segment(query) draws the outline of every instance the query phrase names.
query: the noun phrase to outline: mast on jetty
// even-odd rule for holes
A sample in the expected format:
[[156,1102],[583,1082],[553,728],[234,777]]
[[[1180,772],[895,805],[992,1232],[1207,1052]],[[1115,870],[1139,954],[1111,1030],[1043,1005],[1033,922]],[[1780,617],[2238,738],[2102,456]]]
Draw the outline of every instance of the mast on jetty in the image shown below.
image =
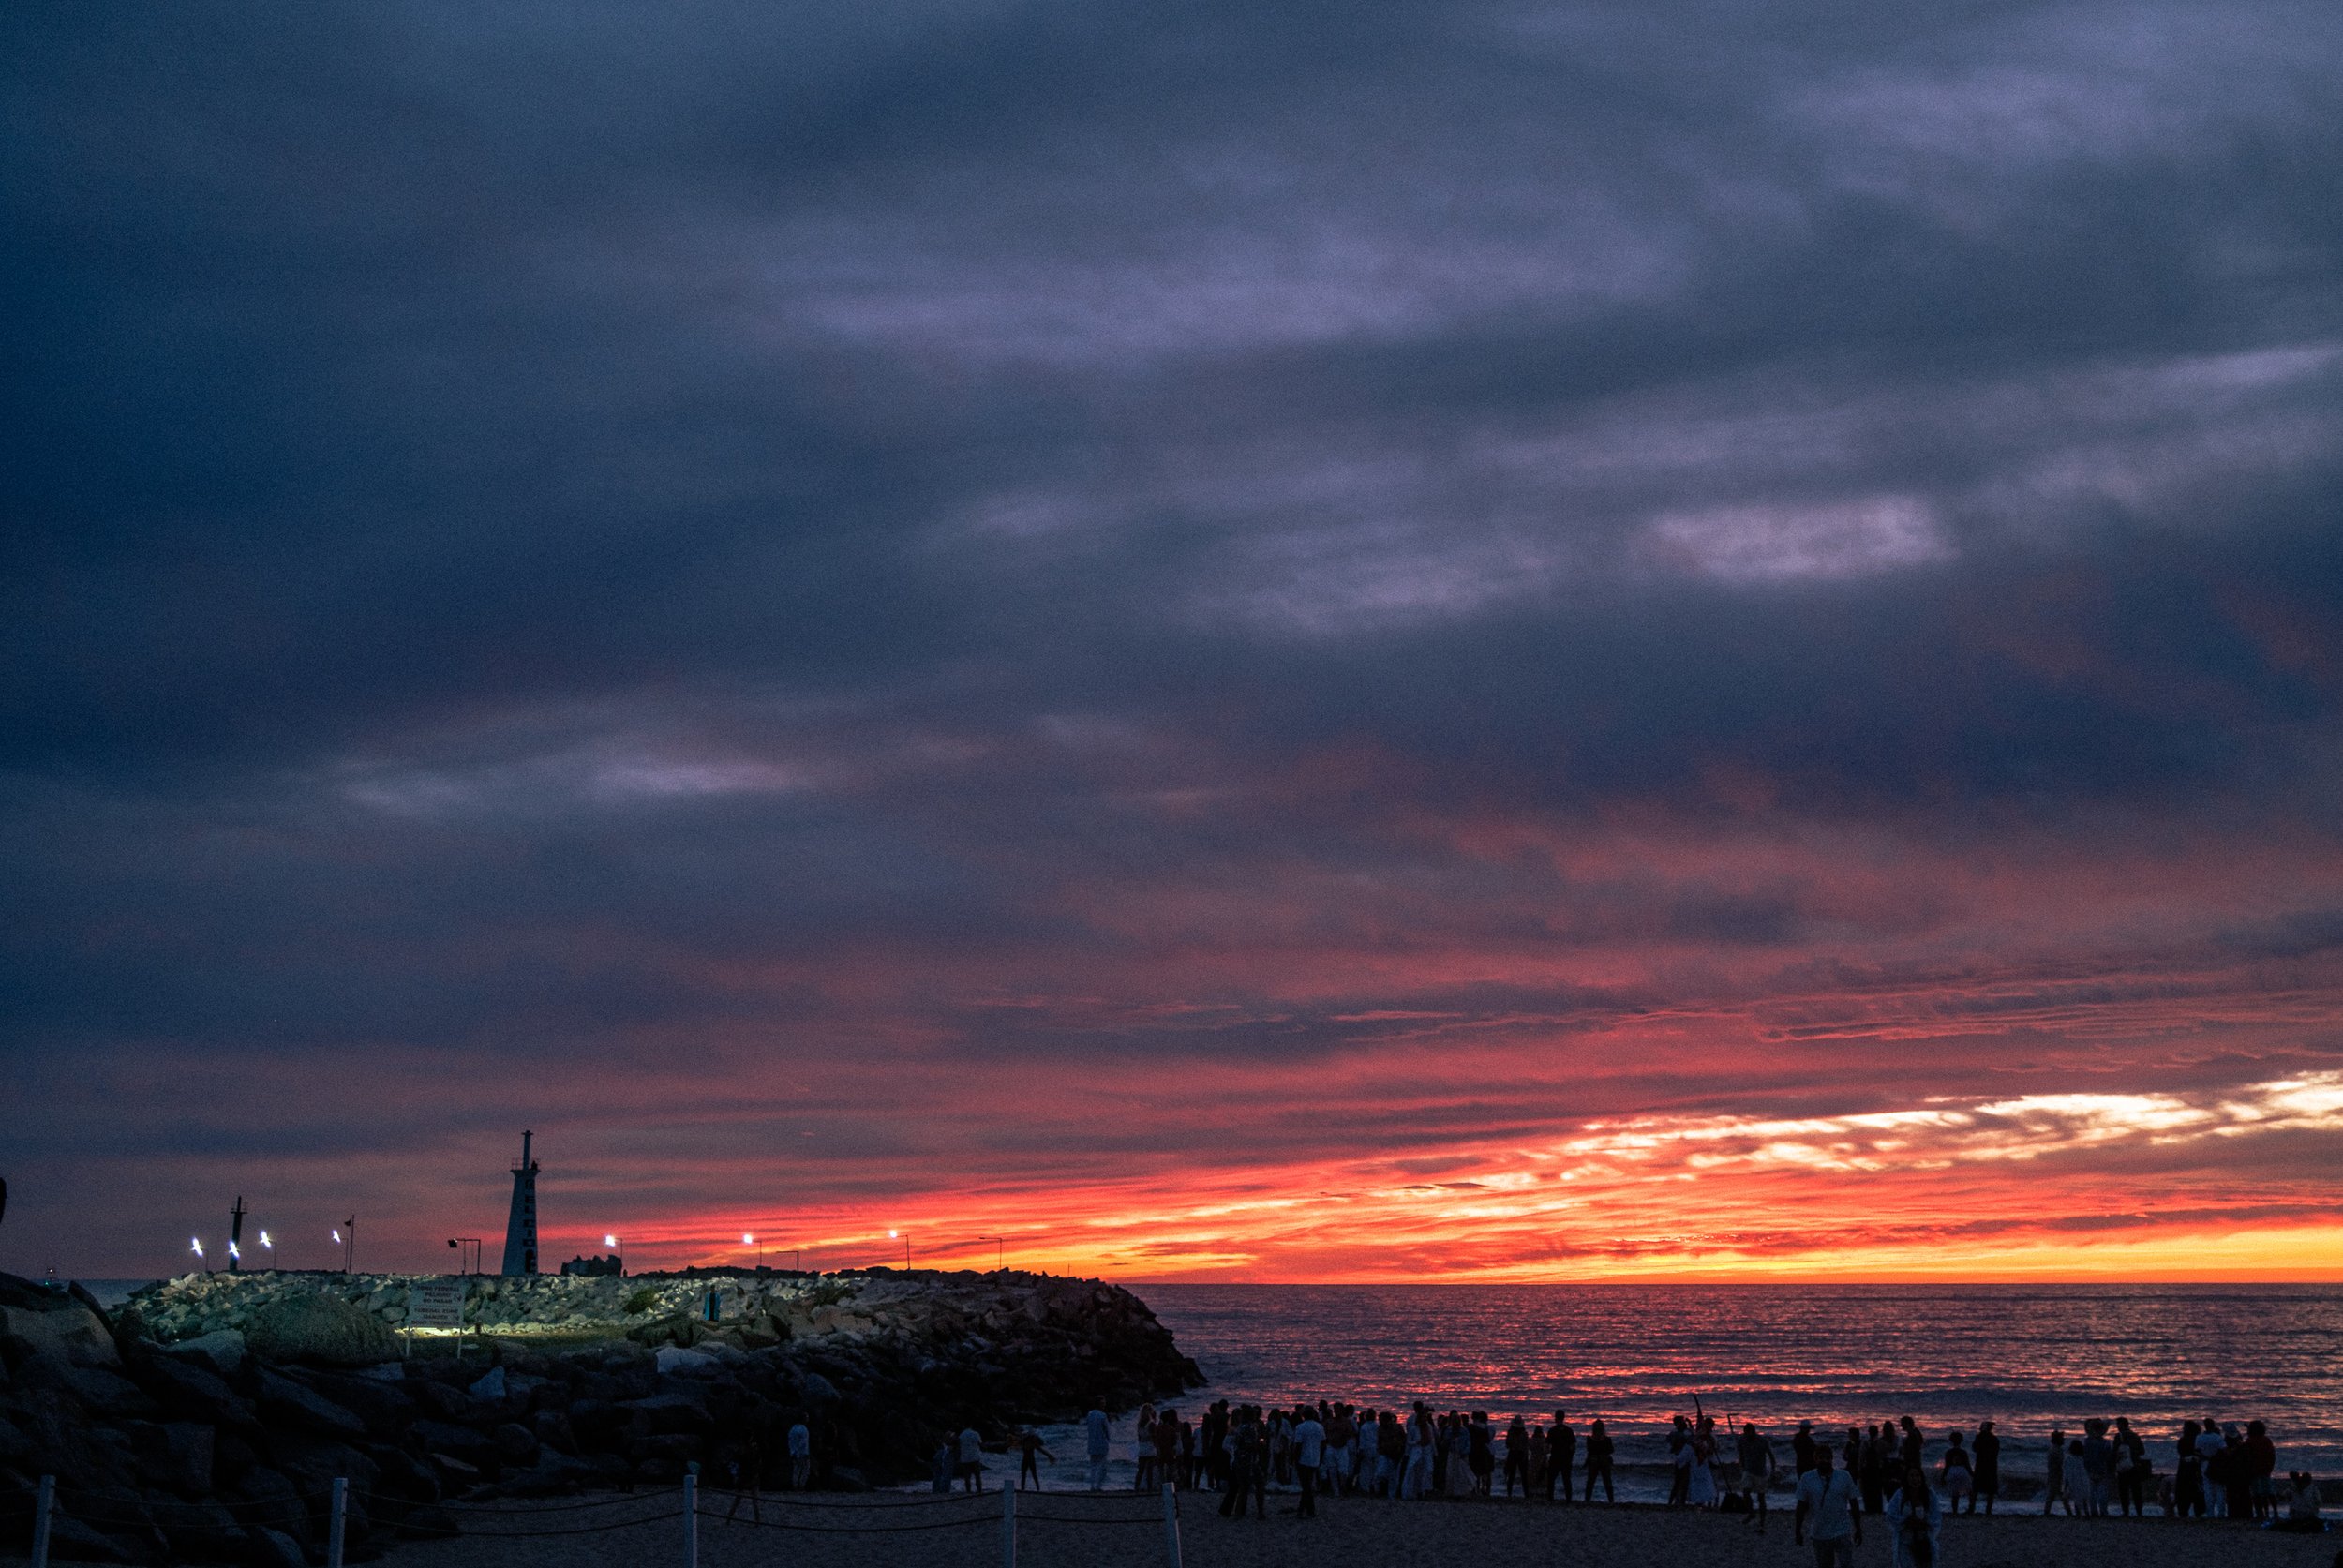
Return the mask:
[[513,1168],[514,1185],[501,1270],[503,1276],[533,1276],[539,1273],[537,1215],[535,1181],[540,1168],[531,1157],[532,1132],[525,1130],[520,1162]]
[[231,1236],[228,1251],[228,1266],[231,1273],[240,1272],[242,1227],[247,1212],[239,1194],[235,1199],[231,1213]]

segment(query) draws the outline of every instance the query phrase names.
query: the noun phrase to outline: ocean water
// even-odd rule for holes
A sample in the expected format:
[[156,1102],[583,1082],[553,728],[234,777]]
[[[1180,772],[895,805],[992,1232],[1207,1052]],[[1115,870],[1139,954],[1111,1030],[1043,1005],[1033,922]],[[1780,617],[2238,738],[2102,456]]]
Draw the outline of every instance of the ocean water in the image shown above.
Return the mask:
[[1932,1463],[1948,1431],[1992,1418],[2004,1441],[2004,1473],[2032,1479],[2043,1471],[2047,1433],[2095,1417],[2128,1416],[2168,1476],[2179,1424],[2186,1418],[2267,1422],[2284,1467],[2343,1473],[2343,1289],[2332,1286],[1139,1286],[1138,1292],[1211,1380],[1182,1403],[1199,1411],[1213,1397],[1265,1403],[1320,1396],[1382,1408],[1422,1397],[1436,1406],[1547,1420],[1559,1406],[1580,1431],[1597,1415],[1619,1440],[1621,1465],[1664,1465],[1669,1417],[1701,1408],[1722,1419],[1759,1422],[1786,1462],[1788,1436],[1801,1418],[1826,1432],[1910,1414],[1929,1436]]

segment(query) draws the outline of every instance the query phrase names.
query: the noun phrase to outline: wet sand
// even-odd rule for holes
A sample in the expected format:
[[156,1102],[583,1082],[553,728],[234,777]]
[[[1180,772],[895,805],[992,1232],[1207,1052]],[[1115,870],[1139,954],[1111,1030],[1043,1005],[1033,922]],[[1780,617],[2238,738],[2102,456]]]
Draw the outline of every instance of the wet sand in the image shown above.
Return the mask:
[[[1787,1520],[1776,1515],[1762,1536],[1740,1518],[1634,1505],[1580,1507],[1487,1501],[1391,1503],[1360,1499],[1322,1501],[1317,1519],[1297,1518],[1291,1495],[1270,1497],[1267,1519],[1220,1519],[1214,1495],[1183,1498],[1179,1534],[1186,1568],[1291,1568],[1298,1552],[1342,1562],[1348,1568],[1449,1568],[1461,1560],[1560,1565],[1702,1563],[1707,1568],[1794,1568],[1813,1562],[1811,1549],[1795,1546]],[[1941,1568],[2072,1568],[2077,1561],[2115,1562],[2133,1568],[2331,1568],[2343,1535],[2292,1536],[2216,1522],[2048,1518],[2030,1513],[1948,1520],[1942,1539]],[[796,1507],[766,1501],[765,1518],[856,1532],[826,1533],[701,1520],[702,1568],[738,1568],[785,1561],[793,1568],[971,1568],[1003,1561],[999,1495],[991,1494],[941,1505],[926,1498],[888,1497],[870,1507]],[[525,1514],[513,1510],[466,1517],[471,1537],[401,1546],[389,1560],[395,1568],[634,1568],[684,1562],[680,1518],[610,1532],[529,1540],[485,1538],[489,1530],[575,1528],[592,1513]],[[1027,1493],[1019,1500],[1018,1562],[1037,1568],[1143,1568],[1170,1561],[1159,1501],[1134,1494]],[[1885,1529],[1869,1531],[1856,1561],[1885,1566],[1890,1559]],[[638,1500],[615,1514],[664,1514],[678,1506],[674,1497]],[[854,1528],[916,1525],[940,1527],[865,1534]],[[730,1497],[711,1493],[702,1503],[721,1515]],[[1057,1522],[1063,1518],[1136,1520],[1128,1525]]]

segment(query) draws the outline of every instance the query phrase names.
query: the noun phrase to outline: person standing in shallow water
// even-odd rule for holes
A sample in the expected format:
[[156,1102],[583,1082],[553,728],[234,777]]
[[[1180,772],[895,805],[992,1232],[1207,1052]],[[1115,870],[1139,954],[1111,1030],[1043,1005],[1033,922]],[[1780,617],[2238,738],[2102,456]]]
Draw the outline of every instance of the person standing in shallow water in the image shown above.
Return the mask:
[[2063,1429],[2054,1429],[2050,1437],[2048,1446],[2044,1516],[2052,1515],[2063,1492],[2065,1480],[2066,1437]]

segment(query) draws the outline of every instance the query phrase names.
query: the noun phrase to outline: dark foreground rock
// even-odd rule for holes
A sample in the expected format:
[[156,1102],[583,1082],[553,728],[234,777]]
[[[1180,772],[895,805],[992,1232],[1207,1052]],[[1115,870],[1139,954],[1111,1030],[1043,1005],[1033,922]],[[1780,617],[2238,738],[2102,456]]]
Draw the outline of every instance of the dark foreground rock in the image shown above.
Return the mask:
[[754,1470],[770,1487],[786,1476],[786,1432],[801,1419],[813,1432],[817,1486],[851,1489],[922,1477],[940,1440],[970,1425],[996,1444],[1023,1424],[1073,1419],[1095,1401],[1118,1410],[1202,1381],[1139,1298],[1101,1282],[1008,1272],[900,1274],[883,1270],[848,1276],[700,1275],[573,1282],[474,1280],[470,1332],[397,1344],[382,1307],[411,1282],[350,1276],[197,1276],[150,1290],[111,1319],[92,1302],[0,1275],[0,1540],[22,1540],[38,1475],[55,1474],[63,1518],[53,1554],[87,1561],[267,1563],[321,1560],[332,1482],[350,1481],[349,1560],[362,1561],[397,1542],[451,1529],[445,1500],[670,1484],[695,1463],[715,1486]]

